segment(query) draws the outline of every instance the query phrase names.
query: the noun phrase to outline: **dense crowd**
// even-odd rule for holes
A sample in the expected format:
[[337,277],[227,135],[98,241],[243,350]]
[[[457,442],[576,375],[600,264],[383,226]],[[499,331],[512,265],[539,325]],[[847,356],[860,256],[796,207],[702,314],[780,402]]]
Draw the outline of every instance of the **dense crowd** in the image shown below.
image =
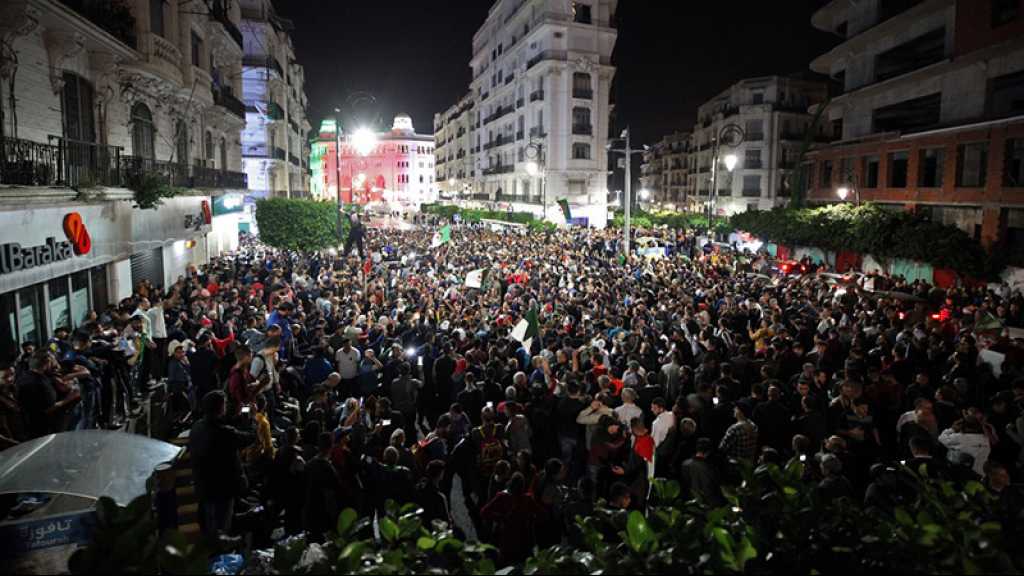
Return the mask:
[[[883,276],[839,278],[804,262],[799,276],[781,273],[769,256],[701,245],[684,232],[652,231],[668,249],[665,258],[621,258],[616,232],[577,229],[540,233],[455,225],[451,241],[438,246],[432,224],[408,230],[354,228],[360,257],[325,252],[311,255],[276,251],[252,242],[163,288],[142,283],[133,297],[38,347],[26,344],[22,355],[3,372],[1,441],[8,444],[62,430],[114,426],[150,391],[150,381],[166,382],[171,420],[189,433],[203,531],[209,535],[252,529],[247,516],[261,509],[261,530],[276,528],[322,540],[346,506],[372,516],[389,500],[417,502],[427,519],[453,522],[453,500],[461,500],[469,516],[453,524],[497,545],[506,564],[524,559],[532,548],[579,539],[572,520],[603,498],[612,509],[643,509],[653,477],[679,480],[686,495],[722,504],[722,485],[737,481],[741,464],[804,462],[804,474],[824,499],[848,498],[872,506],[893,506],[899,496],[893,477],[918,472],[962,483],[979,479],[998,500],[1006,526],[1019,530],[1023,502],[1017,486],[1024,474],[1024,357],[1005,336],[1005,327],[1024,327],[1024,294],[1008,287],[962,286],[948,290]],[[986,348],[1003,350],[1001,366],[979,360],[982,338]],[[520,340],[510,336],[519,323],[536,315],[536,329]],[[466,286],[467,274],[482,270],[480,288]]]

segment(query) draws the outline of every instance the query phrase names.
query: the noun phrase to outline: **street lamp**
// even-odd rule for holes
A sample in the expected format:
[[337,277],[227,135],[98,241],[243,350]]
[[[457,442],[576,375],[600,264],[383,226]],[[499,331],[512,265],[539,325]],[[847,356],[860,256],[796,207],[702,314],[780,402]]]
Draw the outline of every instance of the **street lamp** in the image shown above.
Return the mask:
[[708,213],[708,237],[712,238],[713,221],[717,191],[719,164],[724,163],[730,174],[739,160],[733,152],[720,159],[720,148],[723,144],[731,148],[735,148],[744,141],[745,133],[738,125],[730,123],[723,126],[713,138],[713,153],[711,169],[711,188],[709,192]]
[[650,196],[650,192],[648,189],[644,188],[640,190],[640,199],[645,202],[649,200]]
[[[343,205],[341,185],[341,134],[342,130],[341,113],[341,107],[334,107],[335,131],[336,189],[337,218],[336,223],[336,231],[340,241],[342,233],[342,221]],[[362,103],[376,104],[376,99],[372,94],[365,92],[352,92],[345,100],[345,105],[349,111],[349,116],[361,116],[352,112]],[[372,143],[370,150],[376,145],[376,135],[367,128],[360,128],[355,134],[364,131],[369,133],[372,137]],[[364,133],[360,138],[366,138]],[[358,152],[360,147],[356,146]]]
[[365,157],[371,153],[377,144],[377,136],[373,131],[365,127],[360,127],[354,132],[350,138],[354,148],[358,154]]
[[547,210],[547,190],[545,184],[544,161],[544,143],[543,139],[537,138],[538,139],[531,138],[526,147],[525,153],[527,160],[525,167],[527,174],[532,178],[539,177],[539,186],[542,194],[543,220],[547,220],[548,215]]
[[[631,162],[632,154],[642,154],[650,149],[646,144],[639,150],[631,149],[629,127],[627,126],[622,132],[619,138],[610,139],[607,148],[609,152],[623,154],[625,158],[624,166],[625,172],[625,195],[623,203],[624,209],[623,243],[624,255],[628,260],[630,253],[631,213],[631,206],[632,202],[631,193]],[[624,141],[625,149],[616,149],[612,148],[611,143],[619,140]]]

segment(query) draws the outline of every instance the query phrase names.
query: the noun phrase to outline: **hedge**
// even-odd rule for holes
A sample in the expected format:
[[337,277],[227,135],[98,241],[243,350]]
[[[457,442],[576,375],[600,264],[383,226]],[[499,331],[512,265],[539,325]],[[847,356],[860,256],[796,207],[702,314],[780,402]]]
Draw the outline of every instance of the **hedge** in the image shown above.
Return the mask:
[[453,205],[431,204],[422,204],[421,213],[437,215],[449,220],[453,215],[458,214],[463,222],[472,223],[479,222],[486,219],[527,225],[532,230],[551,230],[556,228],[555,224],[538,219],[531,213],[482,209],[464,208]]
[[[635,228],[650,228],[656,226],[665,226],[671,229],[692,230],[706,230],[708,222],[707,215],[693,212],[677,212],[671,211],[649,212],[641,210],[631,211],[631,225]],[[715,232],[726,233],[732,230],[727,219],[715,216],[713,223]],[[624,213],[617,210],[612,221],[612,227],[621,228],[624,224]]]
[[911,212],[887,210],[871,203],[858,206],[843,204],[814,208],[778,208],[768,211],[748,211],[733,215],[730,220],[731,227],[779,244],[815,247],[832,251],[852,251],[884,258],[900,258],[925,262],[937,267],[950,268],[962,273],[977,275],[984,273],[988,267],[988,256],[981,245],[956,226],[932,222]]
[[326,249],[338,245],[339,241],[336,230],[337,222],[337,204],[328,202],[320,202],[304,199],[271,198],[257,201],[255,215],[261,240],[274,248],[309,252]]

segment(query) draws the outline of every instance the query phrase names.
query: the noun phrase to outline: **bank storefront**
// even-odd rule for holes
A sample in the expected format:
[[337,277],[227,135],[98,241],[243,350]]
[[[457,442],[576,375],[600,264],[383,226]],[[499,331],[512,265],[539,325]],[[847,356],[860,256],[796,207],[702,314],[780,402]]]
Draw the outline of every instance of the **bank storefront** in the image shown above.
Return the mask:
[[6,201],[0,208],[0,358],[9,358],[22,342],[44,342],[59,327],[75,328],[81,324],[89,310],[101,310],[131,295],[135,286],[143,279],[163,288],[176,281],[190,264],[202,264],[208,261],[207,236],[211,230],[212,213],[210,196],[189,196],[168,199],[155,210],[134,209],[131,201],[115,200],[87,203],[59,200],[15,206]]

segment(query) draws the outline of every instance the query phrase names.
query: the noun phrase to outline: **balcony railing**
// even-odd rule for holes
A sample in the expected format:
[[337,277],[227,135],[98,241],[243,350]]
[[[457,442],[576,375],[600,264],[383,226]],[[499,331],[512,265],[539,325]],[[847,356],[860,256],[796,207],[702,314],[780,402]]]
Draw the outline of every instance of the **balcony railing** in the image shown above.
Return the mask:
[[77,141],[51,136],[47,144],[27,140],[8,138],[0,138],[0,183],[29,186],[67,186],[72,187],[121,186],[120,164],[120,147]]
[[572,93],[573,98],[582,99],[592,99],[593,95],[593,91],[590,89],[574,89]]
[[252,55],[245,55],[243,58],[243,66],[250,67],[260,67],[274,70],[282,78],[286,77],[280,62],[275,58],[266,56]]
[[123,156],[121,160],[121,167],[125,176],[125,183],[128,187],[133,188],[140,185],[145,177],[154,175],[163,179],[172,186],[181,187],[190,187],[191,183],[188,164],[161,161],[156,159],[136,156]]
[[762,160],[745,160],[743,167],[747,169],[762,169]]
[[543,127],[532,127],[529,131],[530,137],[545,137],[546,133],[544,132]]
[[527,69],[533,68],[537,64],[544,60],[552,60],[565,61],[567,57],[567,52],[563,50],[545,50],[528,60],[527,65]]
[[289,162],[293,165],[297,167],[301,166],[301,164],[298,157],[293,154],[292,155],[289,151],[288,158],[289,156]]
[[586,124],[574,124],[572,127],[572,133],[575,135],[592,135],[592,125]]
[[215,20],[221,23],[230,37],[235,41],[239,48],[243,48],[243,35],[239,29],[230,19],[225,8],[223,0],[214,0],[211,9],[211,14]]
[[514,171],[514,166],[510,164],[508,165],[500,165],[487,168],[483,169],[483,175],[490,175],[503,174],[510,173]]
[[136,34],[136,20],[132,13],[129,2],[114,0],[97,1],[83,0],[61,0],[62,3],[105,31],[132,48],[138,48]]
[[529,97],[530,102],[539,101],[544,101],[544,90],[538,90],[531,93]]
[[203,188],[247,189],[247,174],[243,172],[235,172],[200,166],[193,166],[191,182],[193,188]]
[[764,133],[752,133],[748,132],[745,136],[745,140],[752,142],[762,141],[764,138]]
[[222,87],[219,89],[213,89],[213,98],[216,105],[223,107],[236,116],[244,120],[246,108],[245,104],[236,98],[229,87]]

